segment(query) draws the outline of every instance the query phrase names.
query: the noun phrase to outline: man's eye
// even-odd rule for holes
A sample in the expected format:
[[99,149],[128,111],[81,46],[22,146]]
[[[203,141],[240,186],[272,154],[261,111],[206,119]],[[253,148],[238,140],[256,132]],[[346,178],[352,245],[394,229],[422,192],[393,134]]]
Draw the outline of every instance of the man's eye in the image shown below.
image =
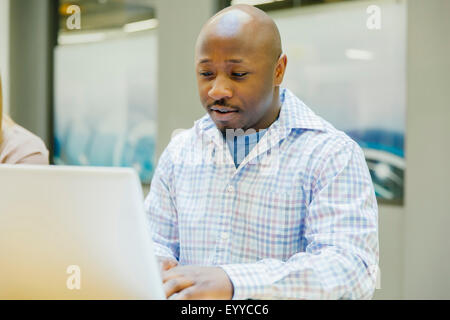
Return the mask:
[[212,72],[200,72],[200,75],[204,77],[208,77],[212,75]]
[[233,72],[232,75],[234,77],[241,78],[248,74],[247,72]]

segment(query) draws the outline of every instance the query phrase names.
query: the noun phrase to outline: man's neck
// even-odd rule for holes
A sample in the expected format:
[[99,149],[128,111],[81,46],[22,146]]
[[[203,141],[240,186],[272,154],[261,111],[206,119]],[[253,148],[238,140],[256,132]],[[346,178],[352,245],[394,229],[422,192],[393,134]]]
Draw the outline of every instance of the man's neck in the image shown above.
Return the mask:
[[279,94],[279,87],[274,88],[274,93],[273,100],[269,109],[268,110],[268,114],[263,117],[264,118],[260,120],[260,122],[254,125],[253,128],[257,131],[268,128],[278,119],[281,108],[281,106]]

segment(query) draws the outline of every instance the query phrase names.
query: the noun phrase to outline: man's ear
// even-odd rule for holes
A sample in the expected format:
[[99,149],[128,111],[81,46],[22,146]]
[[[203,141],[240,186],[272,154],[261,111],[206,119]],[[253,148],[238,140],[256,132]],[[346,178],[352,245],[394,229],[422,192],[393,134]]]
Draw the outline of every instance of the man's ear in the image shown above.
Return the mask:
[[283,80],[287,64],[287,58],[286,54],[282,54],[278,60],[275,69],[274,81],[275,86],[280,86]]

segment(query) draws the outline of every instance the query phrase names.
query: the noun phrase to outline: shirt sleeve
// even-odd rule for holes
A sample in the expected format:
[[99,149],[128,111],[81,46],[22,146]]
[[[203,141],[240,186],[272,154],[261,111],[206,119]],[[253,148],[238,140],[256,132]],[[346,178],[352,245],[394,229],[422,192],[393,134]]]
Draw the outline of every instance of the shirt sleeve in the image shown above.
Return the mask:
[[234,299],[371,299],[375,288],[378,265],[378,210],[374,190],[363,152],[355,142],[351,141],[326,158],[317,170],[312,186],[312,196],[305,221],[307,245],[306,250],[295,254],[286,261],[271,259],[265,259],[249,264],[230,264],[221,266],[228,275],[234,287]]
[[49,163],[49,156],[48,151],[46,152],[39,152],[32,154],[28,155],[16,162],[18,164],[27,164],[44,165],[48,165]]
[[153,241],[155,253],[158,256],[166,257],[174,259],[178,261],[179,255],[179,244],[178,225],[177,212],[175,202],[175,194],[172,188],[173,176],[173,165],[170,158],[170,154],[167,148],[161,156],[151,183],[150,191],[145,200],[145,206]]
[[13,126],[5,128],[1,134],[3,134],[3,141],[0,145],[0,163],[21,164],[49,165],[49,153],[44,143],[40,138],[24,128],[18,125],[13,125]]

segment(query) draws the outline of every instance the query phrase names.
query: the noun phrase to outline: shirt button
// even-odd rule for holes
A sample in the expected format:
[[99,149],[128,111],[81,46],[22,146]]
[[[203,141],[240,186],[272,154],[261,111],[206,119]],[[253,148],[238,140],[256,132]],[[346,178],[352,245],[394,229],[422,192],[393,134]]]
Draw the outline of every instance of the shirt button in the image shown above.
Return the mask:
[[227,187],[227,191],[230,193],[233,193],[235,189],[234,188],[232,185],[230,185]]
[[222,232],[221,235],[222,240],[228,240],[229,238],[229,233],[225,232]]

